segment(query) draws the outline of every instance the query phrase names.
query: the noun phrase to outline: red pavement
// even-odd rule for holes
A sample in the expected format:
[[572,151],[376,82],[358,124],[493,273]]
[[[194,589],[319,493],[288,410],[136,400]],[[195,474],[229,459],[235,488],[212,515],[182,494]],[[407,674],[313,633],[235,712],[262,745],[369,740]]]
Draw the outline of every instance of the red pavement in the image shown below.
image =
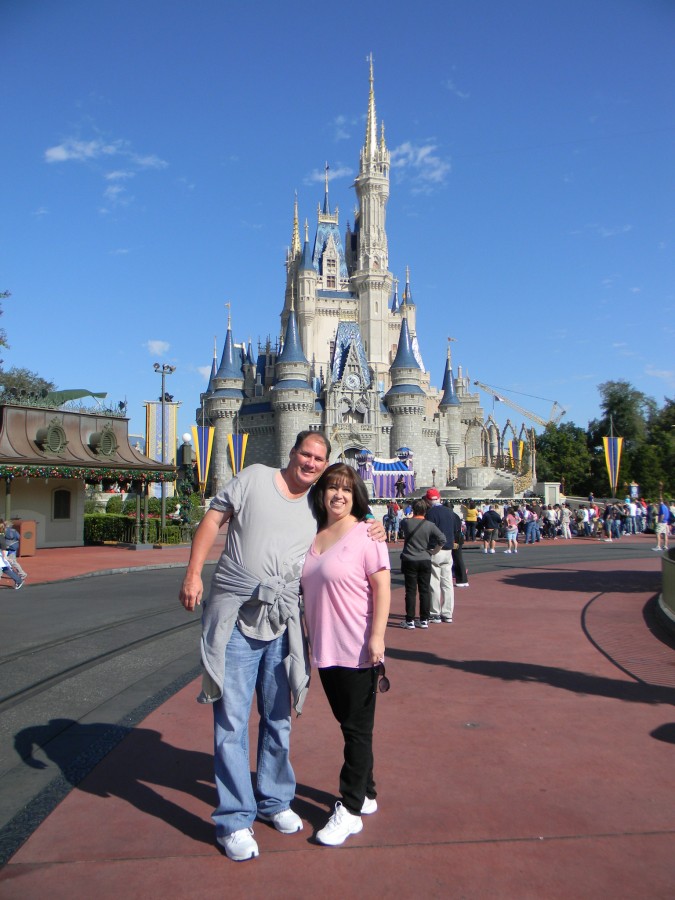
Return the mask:
[[[190,552],[190,545],[167,545],[155,548],[150,545],[138,550],[116,545],[103,545],[66,548],[39,549],[34,556],[22,557],[20,561],[29,578],[26,585],[65,580],[90,576],[157,567],[187,566]],[[207,560],[214,562],[218,559],[225,539],[223,533],[218,536]],[[9,579],[5,578],[1,584],[10,587]]]
[[[254,827],[262,855],[240,865],[225,859],[214,845],[210,816],[215,800],[211,761],[211,715],[195,701],[197,683],[190,684],[142,722],[43,823],[0,873],[0,898],[98,898],[295,898],[371,896],[569,900],[580,898],[672,898],[675,894],[675,712],[675,669],[673,653],[646,625],[642,609],[660,589],[659,558],[566,563],[562,552],[556,565],[534,569],[504,568],[472,578],[470,589],[456,592],[455,623],[410,632],[396,627],[403,612],[402,589],[395,589],[386,663],[392,691],[379,697],[376,730],[376,764],[380,809],[342,848],[323,848],[311,839],[333,804],[341,758],[340,735],[315,678],[303,716],[294,721],[292,746],[298,786],[295,808],[306,824],[302,833],[284,837],[260,822]],[[115,551],[104,547],[96,567],[106,567]]]

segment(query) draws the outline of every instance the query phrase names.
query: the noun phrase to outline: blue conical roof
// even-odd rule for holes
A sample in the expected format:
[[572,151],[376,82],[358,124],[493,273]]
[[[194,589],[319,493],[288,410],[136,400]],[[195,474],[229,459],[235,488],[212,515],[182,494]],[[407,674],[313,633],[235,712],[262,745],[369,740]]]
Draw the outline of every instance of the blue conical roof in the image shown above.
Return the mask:
[[303,248],[300,264],[300,270],[310,270],[314,268],[313,266],[312,253],[309,242],[306,238],[304,243]]
[[443,388],[443,395],[438,407],[449,406],[461,406],[460,402],[456,392],[455,383],[452,371],[450,359],[448,357],[446,364],[442,388]]
[[412,346],[412,342],[409,330],[407,318],[405,316],[402,320],[401,331],[396,356],[391,366],[391,369],[415,368],[419,369],[421,368],[413,352]]
[[231,328],[228,324],[228,327],[225,344],[219,368],[215,377],[219,379],[242,379],[241,362],[241,354],[235,351]]
[[294,310],[291,310],[288,318],[283,349],[277,361],[279,363],[301,362],[309,365],[303,351]]
[[394,295],[391,306],[391,311],[395,313],[399,312],[401,304],[398,295],[398,281],[395,286]]

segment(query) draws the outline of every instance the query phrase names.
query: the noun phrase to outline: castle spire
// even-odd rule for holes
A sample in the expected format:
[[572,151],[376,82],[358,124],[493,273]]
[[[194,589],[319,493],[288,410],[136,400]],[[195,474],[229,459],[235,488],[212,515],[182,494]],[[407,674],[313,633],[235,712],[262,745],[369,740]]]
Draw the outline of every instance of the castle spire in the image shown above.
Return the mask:
[[370,85],[368,107],[366,125],[365,148],[365,157],[369,160],[374,158],[377,148],[377,125],[375,104],[374,89],[373,57],[371,52],[368,58],[370,66],[370,73],[369,77]]
[[[231,315],[228,308],[228,325],[224,349],[216,376],[217,379],[242,379],[241,362],[241,358],[239,354],[235,354],[235,349],[231,326]],[[224,304],[229,308],[230,304]]]
[[295,194],[293,227],[291,249],[291,258],[295,259],[301,251],[301,246],[299,232],[298,201],[297,190]]
[[324,198],[323,211],[324,215],[330,215],[329,198],[329,194],[328,196],[329,188],[329,165],[326,160],[325,167],[325,193]]
[[409,266],[406,266],[406,283],[403,296],[403,304],[414,306],[415,305],[412,296],[410,285],[410,270]]
[[448,342],[447,355],[444,376],[442,385],[443,395],[439,403],[439,408],[443,408],[449,406],[460,406],[460,402],[456,392],[455,382],[452,371],[451,343],[456,339],[449,337]]
[[399,282],[398,278],[394,278],[394,295],[391,306],[391,311],[395,313],[399,311],[401,306],[398,294],[398,286]]
[[391,370],[402,369],[419,369],[421,368],[414,354],[412,339],[410,333],[407,318],[403,316],[396,356],[391,366]]

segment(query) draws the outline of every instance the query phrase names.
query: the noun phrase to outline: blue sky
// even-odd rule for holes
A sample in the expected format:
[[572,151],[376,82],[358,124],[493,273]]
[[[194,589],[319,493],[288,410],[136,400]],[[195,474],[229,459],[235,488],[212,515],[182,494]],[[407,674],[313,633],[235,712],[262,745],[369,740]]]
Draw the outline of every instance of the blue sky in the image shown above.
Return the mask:
[[[144,430],[143,402],[160,395],[155,360],[177,366],[166,387],[182,404],[178,429],[191,426],[217,341],[220,356],[230,303],[235,340],[276,338],[283,299],[285,252],[291,238],[294,191],[313,235],[326,160],[331,166],[330,203],[339,206],[341,231],[353,217],[354,189],[368,96],[368,53],[374,56],[376,106],[394,162],[387,218],[391,271],[403,281],[409,265],[422,355],[436,385],[442,380],[447,336],[453,336],[453,362],[545,418],[555,398],[582,428],[599,413],[597,383],[624,378],[659,402],[675,395],[675,117],[675,4],[669,0],[481,0],[342,4],[153,0],[5,0],[0,5],[2,215],[0,229],[0,289],[12,291],[1,318],[11,346],[3,364],[30,368],[64,388],[85,387],[128,402],[131,432]],[[497,419],[522,419],[497,403]]]

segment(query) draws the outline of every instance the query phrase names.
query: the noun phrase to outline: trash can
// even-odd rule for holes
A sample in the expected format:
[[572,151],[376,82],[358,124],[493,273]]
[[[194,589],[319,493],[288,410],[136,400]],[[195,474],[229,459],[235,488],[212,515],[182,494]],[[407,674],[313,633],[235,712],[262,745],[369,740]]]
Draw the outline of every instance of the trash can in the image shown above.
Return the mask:
[[20,534],[18,554],[19,557],[32,556],[36,555],[36,540],[37,536],[36,531],[36,520],[31,520],[22,519],[13,521],[13,525]]

